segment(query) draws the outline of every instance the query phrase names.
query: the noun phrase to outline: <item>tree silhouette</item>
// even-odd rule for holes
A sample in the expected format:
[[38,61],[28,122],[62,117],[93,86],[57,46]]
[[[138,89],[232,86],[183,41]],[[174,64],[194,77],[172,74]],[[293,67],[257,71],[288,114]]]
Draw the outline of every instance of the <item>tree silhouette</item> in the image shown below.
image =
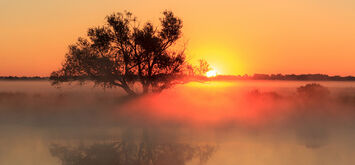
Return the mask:
[[211,70],[211,68],[209,64],[206,60],[202,59],[199,59],[199,61],[198,65],[195,66],[191,64],[186,64],[185,68],[184,66],[185,71],[185,75],[192,76],[204,76],[207,72]]
[[305,99],[308,100],[312,100],[312,101],[325,99],[326,98],[328,97],[330,93],[329,89],[317,83],[311,83],[297,88],[297,92],[300,97]]
[[75,44],[69,46],[69,50],[65,57],[65,61],[60,70],[52,72],[50,79],[53,80],[53,84],[64,82],[78,81],[83,82],[89,80],[105,87],[122,87],[129,95],[134,95],[139,94],[132,89],[136,83],[141,84],[143,94],[151,91],[158,92],[174,84],[174,80],[180,71],[185,61],[185,57],[184,50],[173,50],[175,43],[181,36],[182,21],[170,11],[164,11],[163,16],[160,20],[160,26],[159,28],[148,22],[141,26],[137,23],[136,18],[129,12],[112,14],[106,17],[106,25],[88,29],[87,38],[79,38]]
[[198,75],[205,75],[210,69],[211,71],[211,68],[207,61],[203,59],[201,59],[200,58],[199,63],[197,70]]

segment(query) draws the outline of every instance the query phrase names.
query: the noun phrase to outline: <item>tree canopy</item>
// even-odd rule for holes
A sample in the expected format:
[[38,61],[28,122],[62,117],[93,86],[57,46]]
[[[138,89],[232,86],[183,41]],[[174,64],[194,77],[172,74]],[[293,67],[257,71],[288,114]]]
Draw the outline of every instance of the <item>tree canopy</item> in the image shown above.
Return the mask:
[[95,27],[88,30],[86,37],[80,37],[77,42],[69,46],[69,50],[66,55],[64,62],[59,70],[52,72],[50,79],[53,80],[53,84],[64,82],[78,81],[82,82],[90,80],[101,86],[108,87],[120,87],[125,90],[128,94],[133,95],[139,94],[133,89],[136,84],[140,84],[142,88],[140,93],[157,92],[169,87],[174,84],[174,80],[179,74],[185,61],[184,49],[177,50],[173,48],[179,38],[181,38],[182,20],[174,15],[172,11],[163,11],[163,16],[160,20],[160,26],[155,26],[149,22],[142,25],[144,26],[139,25],[135,16],[129,12],[111,14],[106,17],[106,23],[102,26]]

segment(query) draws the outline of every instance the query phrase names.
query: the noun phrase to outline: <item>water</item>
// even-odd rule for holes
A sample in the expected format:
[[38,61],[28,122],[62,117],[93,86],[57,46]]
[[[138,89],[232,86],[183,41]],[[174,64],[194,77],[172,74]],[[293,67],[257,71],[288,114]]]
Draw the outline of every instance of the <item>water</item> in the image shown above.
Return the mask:
[[77,164],[111,164],[119,162],[127,164],[201,164],[257,164],[355,164],[354,151],[355,97],[355,82],[316,82],[330,90],[330,95],[319,97],[315,94],[310,97],[297,93],[297,88],[311,82],[303,81],[252,81],[189,83],[166,90],[159,94],[153,94],[137,98],[125,98],[121,89],[110,89],[92,88],[90,84],[82,86],[76,85],[65,85],[60,88],[55,88],[47,81],[0,81],[0,164],[12,165],[23,164],[32,165],[51,164],[58,165],[75,159]]

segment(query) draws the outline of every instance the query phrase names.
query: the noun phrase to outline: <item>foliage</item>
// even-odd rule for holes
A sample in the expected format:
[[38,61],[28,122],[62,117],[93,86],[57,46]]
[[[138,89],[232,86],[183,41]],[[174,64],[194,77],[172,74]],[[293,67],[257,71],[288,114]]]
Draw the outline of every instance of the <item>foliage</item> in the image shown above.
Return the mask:
[[190,65],[192,64],[187,64],[186,68],[185,66],[186,73],[184,74],[191,76],[205,76],[206,73],[211,70],[211,68],[209,64],[206,60],[202,59],[200,59],[199,62],[200,63],[196,66]]
[[325,87],[319,84],[315,83],[312,83],[308,84],[304,85],[306,86],[302,86],[298,88],[297,87],[297,92],[302,98],[309,99],[318,99],[327,97],[330,93],[330,91]]
[[133,88],[135,83],[139,83],[143,89],[142,93],[146,93],[150,91],[158,92],[174,84],[174,78],[178,75],[185,60],[184,50],[177,51],[172,49],[176,42],[181,36],[182,21],[170,11],[164,11],[163,16],[160,20],[160,28],[155,27],[153,24],[148,22],[141,26],[137,23],[136,18],[129,12],[112,14],[106,17],[106,25],[89,28],[86,38],[79,38],[75,44],[69,46],[69,50],[65,57],[65,61],[61,69],[52,73],[50,79],[53,80],[53,84],[64,82],[78,81],[83,82],[87,80],[93,81],[97,84],[106,87],[121,87],[129,94],[133,95],[137,94]]

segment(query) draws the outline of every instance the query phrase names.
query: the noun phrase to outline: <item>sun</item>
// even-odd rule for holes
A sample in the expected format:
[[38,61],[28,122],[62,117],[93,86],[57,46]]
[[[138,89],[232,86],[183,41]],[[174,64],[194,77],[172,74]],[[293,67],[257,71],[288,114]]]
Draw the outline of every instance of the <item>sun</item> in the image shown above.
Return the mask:
[[206,75],[208,77],[214,77],[218,74],[217,73],[215,70],[211,70],[207,72]]

